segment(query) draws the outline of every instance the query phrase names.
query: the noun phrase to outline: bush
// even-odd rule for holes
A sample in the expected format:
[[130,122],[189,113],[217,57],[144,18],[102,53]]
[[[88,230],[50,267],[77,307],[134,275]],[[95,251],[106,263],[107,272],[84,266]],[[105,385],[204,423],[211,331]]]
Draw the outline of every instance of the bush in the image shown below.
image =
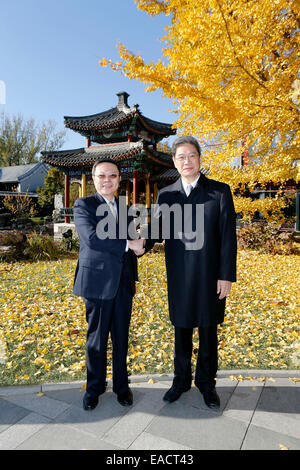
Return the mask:
[[3,204],[6,209],[12,214],[12,219],[23,218],[29,218],[34,216],[37,212],[34,201],[28,196],[27,191],[25,197],[20,194],[14,195],[6,195],[3,199]]
[[8,261],[8,262],[17,260],[22,258],[24,248],[26,244],[26,234],[19,230],[0,230],[0,261]]
[[280,231],[279,227],[274,223],[248,223],[239,229],[237,236],[239,248],[247,250],[248,249],[257,250],[264,253],[277,254],[283,254],[287,255],[292,254],[300,254],[300,251],[296,244],[292,239],[291,233]]
[[48,235],[38,235],[35,233],[31,233],[33,234],[27,236],[26,248],[23,252],[24,256],[28,259],[33,261],[42,260],[55,260],[59,258],[62,253],[60,247],[54,241],[52,236]]

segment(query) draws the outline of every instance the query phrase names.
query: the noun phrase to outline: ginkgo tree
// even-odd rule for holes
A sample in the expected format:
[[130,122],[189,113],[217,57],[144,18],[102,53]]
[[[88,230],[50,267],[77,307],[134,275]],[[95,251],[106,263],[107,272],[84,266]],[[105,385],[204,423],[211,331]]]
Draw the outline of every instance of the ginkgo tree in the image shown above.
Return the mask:
[[[102,67],[108,65],[132,79],[138,79],[146,85],[146,91],[162,90],[162,95],[173,100],[176,117],[174,124],[180,134],[192,134],[198,138],[203,148],[203,166],[209,169],[211,177],[229,183],[235,194],[235,208],[245,217],[252,217],[257,209],[268,219],[278,219],[289,200],[283,190],[288,181],[297,183],[299,179],[300,108],[299,89],[299,56],[300,0],[135,0],[137,7],[152,16],[162,14],[170,17],[170,25],[165,27],[165,33],[162,39],[162,53],[155,63],[146,63],[141,56],[127,49],[122,43],[118,44],[120,60],[114,63],[106,57],[99,62]],[[274,198],[253,199],[248,194],[257,187],[266,188],[270,184],[279,189]]]

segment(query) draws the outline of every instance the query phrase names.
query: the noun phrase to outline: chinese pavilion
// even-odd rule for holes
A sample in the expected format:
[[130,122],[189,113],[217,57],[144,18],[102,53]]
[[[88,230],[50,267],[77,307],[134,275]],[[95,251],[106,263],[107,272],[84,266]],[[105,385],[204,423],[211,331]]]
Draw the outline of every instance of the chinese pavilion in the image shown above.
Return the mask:
[[[69,207],[70,184],[75,181],[80,183],[80,191],[79,196],[85,196],[87,180],[91,179],[91,170],[95,161],[109,158],[117,162],[121,170],[120,194],[126,194],[128,206],[131,199],[133,204],[138,203],[141,195],[145,198],[146,207],[150,208],[151,200],[156,201],[158,187],[174,180],[179,175],[174,167],[171,155],[158,150],[157,145],[163,138],[176,134],[176,130],[170,124],[158,122],[144,116],[139,109],[139,105],[129,106],[128,101],[129,94],[123,91],[118,93],[118,105],[110,109],[93,115],[78,117],[64,116],[64,126],[81,134],[86,140],[86,147],[70,150],[52,151],[42,152],[42,161],[59,169],[65,173],[65,208]],[[69,217],[66,217],[66,222],[69,222]]]

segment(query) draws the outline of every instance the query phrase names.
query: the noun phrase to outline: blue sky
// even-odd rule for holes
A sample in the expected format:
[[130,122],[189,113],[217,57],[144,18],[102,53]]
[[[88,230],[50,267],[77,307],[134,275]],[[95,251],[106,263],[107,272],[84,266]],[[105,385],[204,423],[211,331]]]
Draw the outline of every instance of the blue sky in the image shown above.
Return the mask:
[[[170,23],[170,19],[164,16],[152,17],[138,10],[133,0],[6,0],[1,2],[0,13],[0,82],[5,82],[6,94],[5,104],[0,104],[0,111],[11,116],[21,114],[27,119],[33,117],[38,123],[51,119],[57,123],[57,129],[64,128],[63,115],[73,116],[88,115],[103,111],[116,105],[117,101],[116,93],[125,90],[130,94],[129,105],[139,104],[143,114],[153,119],[172,123],[176,117],[168,111],[173,107],[171,101],[161,96],[161,92],[145,93],[143,84],[135,80],[129,80],[120,74],[109,69],[100,67],[98,61],[104,57],[118,60],[117,42],[120,41],[133,52],[140,53],[146,61],[156,61],[161,55],[162,44],[158,39],[164,35],[164,27]],[[85,138],[68,129],[64,149],[85,146]]]

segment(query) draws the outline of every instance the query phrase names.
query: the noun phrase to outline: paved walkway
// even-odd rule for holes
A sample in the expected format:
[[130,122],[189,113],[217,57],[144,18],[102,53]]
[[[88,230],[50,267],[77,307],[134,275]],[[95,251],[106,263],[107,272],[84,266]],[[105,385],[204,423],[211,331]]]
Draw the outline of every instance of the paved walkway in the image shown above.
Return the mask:
[[116,452],[120,450],[167,450],[171,451],[214,450],[300,450],[300,371],[218,371],[217,390],[221,400],[221,409],[218,413],[207,408],[199,391],[193,386],[191,390],[183,394],[177,402],[166,404],[161,398],[172,383],[172,376],[158,376],[154,375],[131,377],[131,387],[135,401],[132,407],[123,407],[118,403],[115,395],[110,388],[100,398],[98,407],[92,411],[84,411],[82,407],[83,383],[51,384],[32,386],[0,388],[0,449],[48,450],[65,449],[79,450],[84,449],[111,450]]

